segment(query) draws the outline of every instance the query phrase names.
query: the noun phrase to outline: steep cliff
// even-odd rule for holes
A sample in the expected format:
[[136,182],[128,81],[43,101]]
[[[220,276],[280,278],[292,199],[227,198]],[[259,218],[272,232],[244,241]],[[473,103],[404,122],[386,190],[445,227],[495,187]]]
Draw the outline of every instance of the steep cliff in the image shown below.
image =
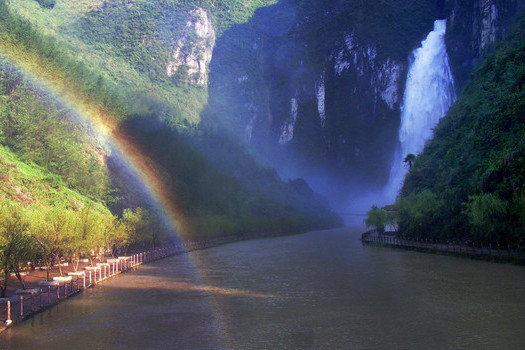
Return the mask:
[[184,29],[175,40],[172,57],[167,63],[166,73],[170,78],[179,72],[179,80],[185,80],[198,85],[206,85],[208,81],[208,65],[212,57],[213,48],[215,41],[215,30],[206,10],[197,6],[189,12],[190,16],[187,21]]
[[259,157],[282,169],[284,173],[308,173],[327,178],[330,184],[348,184],[352,179],[376,183],[385,182],[397,139],[401,98],[406,77],[408,55],[430,30],[437,13],[435,6],[427,1],[406,2],[396,1],[331,1],[323,2],[285,1],[273,6],[260,9],[248,23],[232,28],[217,40],[214,56],[210,64],[209,107],[205,114],[205,122],[214,125],[220,124],[245,141]]
[[85,0],[79,1],[57,0],[54,8],[43,8],[34,0],[9,1],[9,8],[26,18],[40,31],[55,38],[64,47],[70,49],[71,53],[88,66],[101,73],[105,79],[134,94],[131,104],[141,104],[144,99],[136,95],[147,96],[173,125],[183,128],[197,125],[200,120],[200,114],[207,102],[208,66],[213,53],[215,38],[233,26],[247,21],[258,7],[272,5],[276,0],[223,0],[219,1],[199,0]]
[[525,8],[525,1],[519,0],[468,0],[464,1],[452,0],[446,0],[441,8],[442,14],[448,19],[447,42],[447,48],[451,61],[452,69],[458,86],[462,87],[467,83],[470,73],[493,42],[503,39],[511,28],[517,14]]
[[523,1],[472,0],[466,1],[443,0],[431,1],[335,1],[309,2],[296,0],[284,2],[258,10],[248,23],[233,27],[218,39],[210,66],[209,103],[204,120],[209,125],[221,125],[242,139],[260,159],[279,167],[285,174],[310,174],[310,181],[322,176],[328,188],[346,188],[356,180],[378,187],[386,181],[397,144],[403,92],[411,53],[432,29],[434,19],[445,18],[448,22],[446,38],[453,73],[459,93],[466,83],[474,66],[495,41],[505,36],[513,21],[514,16],[523,6]]
[[59,1],[52,10],[41,9],[34,0],[20,0],[9,5],[27,17],[41,30],[55,37],[65,45],[81,48],[81,59],[101,72],[105,77],[132,92],[131,104],[141,104],[145,98],[151,103],[147,110],[155,110],[172,125],[190,131],[200,123],[204,128],[221,128],[241,139],[260,160],[281,169],[283,176],[306,176],[312,181],[323,177],[324,186],[317,189],[346,193],[352,183],[380,188],[387,180],[397,145],[402,101],[411,53],[431,31],[434,19],[447,18],[446,44],[459,93],[468,80],[471,71],[482,56],[491,50],[492,43],[505,36],[512,24],[514,15],[524,7],[524,0],[413,0],[324,0],[177,1],[125,0],[73,2]]
[[[188,71],[195,60],[204,67],[207,59],[200,54],[210,52],[214,30],[211,26],[210,13],[192,3],[185,2],[170,13],[162,12],[173,2],[137,1],[72,2],[61,0],[52,10],[64,16],[52,15],[49,23],[55,25],[60,17],[63,26],[73,29],[79,37],[64,33],[54,36],[42,34],[43,29],[18,15],[5,0],[0,1],[0,143],[29,161],[37,162],[55,174],[57,179],[112,208],[114,213],[125,217],[128,207],[143,206],[158,214],[159,222],[169,222],[164,212],[177,219],[177,227],[166,227],[188,237],[205,237],[253,232],[291,232],[340,225],[340,220],[299,180],[289,183],[283,182],[274,170],[261,167],[239,147],[228,140],[215,142],[214,151],[223,151],[224,158],[249,171],[235,174],[224,170],[197,151],[186,136],[172,126],[177,117],[172,106],[155,100],[155,91],[144,91],[146,86],[129,87],[135,83],[154,79],[164,88],[171,87],[188,109],[195,100],[194,91],[205,96],[206,88],[197,85],[200,77],[205,78],[206,67],[188,76],[192,81],[167,78],[166,64],[177,50],[172,44],[178,40],[195,42],[178,57]],[[124,61],[142,74],[138,77],[128,71],[129,75],[119,76],[115,81],[131,80],[125,85],[114,85],[104,76],[114,74],[119,70],[103,70],[92,57],[100,53],[111,63]],[[36,2],[14,2],[18,10],[31,9],[26,12],[37,24],[44,12]],[[36,197],[13,181],[13,197],[38,206]],[[107,159],[100,163],[98,149],[84,133],[93,134],[92,139],[102,140],[107,148]],[[0,176],[11,185],[10,176],[0,163]],[[166,21],[177,17],[182,20],[168,27],[158,28]],[[65,36],[87,51],[82,51],[63,42]],[[81,13],[74,12],[85,5],[94,6]],[[14,88],[27,78],[27,88]],[[213,135],[207,135],[206,146],[214,141]],[[170,43],[162,51],[155,51],[164,43]],[[156,20],[157,28],[147,18]],[[53,186],[54,178],[49,178],[49,184]],[[81,15],[68,18],[72,13]]]

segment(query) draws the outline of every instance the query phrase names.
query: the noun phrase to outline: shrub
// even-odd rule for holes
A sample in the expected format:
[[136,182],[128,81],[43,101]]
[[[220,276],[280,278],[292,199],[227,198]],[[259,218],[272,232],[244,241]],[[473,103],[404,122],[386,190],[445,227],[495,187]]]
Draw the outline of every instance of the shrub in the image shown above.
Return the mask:
[[42,8],[50,9],[54,8],[55,4],[55,0],[36,0]]
[[420,239],[439,236],[439,232],[436,228],[436,223],[439,219],[443,208],[443,201],[434,193],[429,190],[424,190],[421,192],[412,194],[406,197],[401,198],[396,204],[399,214],[399,221],[400,231],[405,235]]
[[372,207],[367,213],[367,217],[364,223],[369,227],[375,227],[380,233],[384,233],[386,226],[393,225],[395,224],[397,218],[394,212],[385,210],[385,208],[380,208],[376,206],[372,206]]

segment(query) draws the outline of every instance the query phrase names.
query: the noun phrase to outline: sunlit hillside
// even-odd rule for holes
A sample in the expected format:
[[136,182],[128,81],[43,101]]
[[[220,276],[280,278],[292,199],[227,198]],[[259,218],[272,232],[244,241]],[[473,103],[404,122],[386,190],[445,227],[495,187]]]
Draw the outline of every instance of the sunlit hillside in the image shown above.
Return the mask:
[[175,50],[174,45],[185,30],[190,9],[201,6],[207,10],[218,36],[233,25],[247,21],[257,8],[274,4],[275,0],[267,1],[260,0],[244,1],[159,1],[115,1],[83,0],[77,1],[57,0],[52,8],[44,8],[35,0],[8,1],[9,7],[29,20],[39,31],[55,38],[62,48],[67,49],[69,53],[106,79],[133,94],[145,94],[170,108],[165,117],[175,124],[181,127],[198,124],[200,120],[200,113],[207,102],[207,87],[188,84],[179,77],[169,77],[166,73],[166,65]]

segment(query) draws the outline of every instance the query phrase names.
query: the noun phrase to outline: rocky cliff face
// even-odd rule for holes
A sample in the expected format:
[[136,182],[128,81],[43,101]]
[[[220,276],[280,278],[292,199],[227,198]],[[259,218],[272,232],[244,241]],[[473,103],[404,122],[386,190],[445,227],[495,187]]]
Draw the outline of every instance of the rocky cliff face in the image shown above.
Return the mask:
[[[345,1],[310,2],[306,4],[297,2],[284,2],[258,11],[250,22],[226,32],[218,41],[210,67],[210,107],[205,121],[212,123],[221,123],[240,137],[264,160],[282,169],[287,168],[296,176],[306,169],[318,171],[340,184],[352,179],[365,179],[375,182],[386,181],[392,153],[388,150],[395,149],[401,101],[408,63],[407,56],[432,27],[435,14],[423,1],[411,7],[395,1],[371,1],[361,4]],[[384,31],[385,22],[399,24],[399,31],[391,38],[376,38],[374,32]],[[408,17],[414,12],[423,20],[416,27],[411,24]],[[391,13],[392,17],[384,20],[385,13]],[[370,17],[377,22],[368,22]]]
[[204,122],[221,124],[245,141],[260,158],[281,169],[290,168],[295,175],[316,174],[331,178],[331,183],[346,184],[356,180],[380,185],[386,181],[396,146],[403,92],[411,53],[432,29],[434,19],[448,18],[447,47],[458,88],[463,86],[476,62],[492,43],[505,35],[516,12],[523,7],[521,0],[447,0],[402,2],[393,0],[303,2],[295,0],[259,10],[250,22],[226,32],[218,41],[210,67],[210,106]]
[[525,8],[525,1],[521,0],[468,0],[464,1],[450,0],[445,3],[445,15],[448,20],[447,41],[447,46],[455,78],[458,86],[463,87],[466,83],[470,73],[481,57],[494,41],[502,39],[511,28],[514,17]]
[[[186,118],[194,124],[200,119],[212,128],[220,125],[244,141],[260,158],[281,169],[285,166],[295,171],[294,176],[302,176],[304,169],[325,169],[327,174],[342,183],[363,179],[378,184],[386,182],[396,146],[402,101],[410,55],[432,29],[433,22],[438,18],[448,18],[446,41],[456,85],[460,92],[480,56],[490,48],[492,42],[504,36],[512,23],[511,19],[523,6],[524,0],[284,0],[273,5],[260,8],[254,15],[248,10],[240,18],[237,9],[277,2],[245,1],[242,7],[235,1],[194,1],[148,1],[106,1],[79,21],[82,40],[104,53],[110,48],[114,55],[127,61],[135,71],[148,74],[153,86],[160,87],[159,100],[168,101],[175,111],[168,118]],[[187,85],[208,85],[208,90]],[[114,18],[127,19],[119,24]],[[208,101],[206,111],[200,113]],[[133,83],[142,85],[142,80]]]
[[181,78],[186,79],[197,85],[206,85],[208,81],[208,65],[212,58],[213,49],[216,37],[215,30],[206,10],[202,8],[198,7],[190,11],[190,17],[186,23],[186,27],[182,30],[182,34],[177,37],[174,41],[172,59],[167,62],[166,73],[170,77],[178,73],[181,74]]

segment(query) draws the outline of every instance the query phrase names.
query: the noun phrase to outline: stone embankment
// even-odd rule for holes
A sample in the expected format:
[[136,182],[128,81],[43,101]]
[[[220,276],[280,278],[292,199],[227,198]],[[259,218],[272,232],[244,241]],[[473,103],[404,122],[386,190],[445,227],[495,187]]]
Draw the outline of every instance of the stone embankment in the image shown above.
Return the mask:
[[412,240],[400,238],[395,232],[380,234],[375,230],[371,230],[362,234],[361,241],[365,244],[369,244],[395,248],[400,248],[410,250],[449,255],[458,256],[497,262],[510,263],[525,265],[525,250],[518,248],[512,248],[509,246],[492,245],[484,246],[480,244],[473,243],[469,244],[465,242],[462,244],[455,242],[444,242],[429,240]]

